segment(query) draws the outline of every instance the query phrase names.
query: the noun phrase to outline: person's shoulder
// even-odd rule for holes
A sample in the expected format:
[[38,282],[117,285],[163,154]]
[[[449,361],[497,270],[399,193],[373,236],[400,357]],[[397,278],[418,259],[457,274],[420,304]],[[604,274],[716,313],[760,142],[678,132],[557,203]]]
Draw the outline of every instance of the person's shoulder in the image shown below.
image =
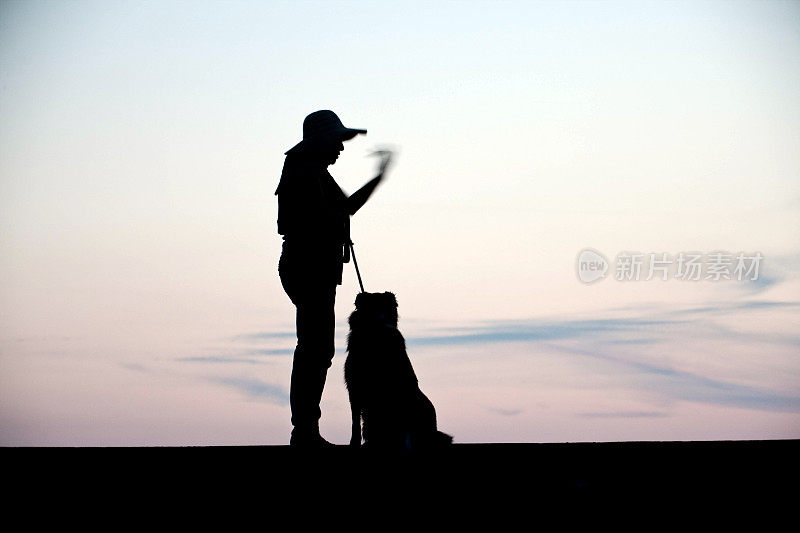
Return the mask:
[[301,153],[295,152],[289,152],[285,158],[284,165],[284,169],[291,168],[299,168],[307,166],[307,158],[303,157]]
[[289,185],[291,188],[299,185],[314,177],[314,170],[306,158],[295,155],[287,155],[282,172],[282,182]]

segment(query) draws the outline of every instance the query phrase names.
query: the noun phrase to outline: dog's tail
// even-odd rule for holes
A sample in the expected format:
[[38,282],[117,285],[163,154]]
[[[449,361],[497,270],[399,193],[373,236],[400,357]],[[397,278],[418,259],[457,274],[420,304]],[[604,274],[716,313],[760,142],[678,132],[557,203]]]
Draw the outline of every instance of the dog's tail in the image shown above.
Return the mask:
[[452,436],[447,434],[440,431],[436,431],[432,440],[434,445],[438,447],[441,446],[447,446],[452,444],[453,438]]

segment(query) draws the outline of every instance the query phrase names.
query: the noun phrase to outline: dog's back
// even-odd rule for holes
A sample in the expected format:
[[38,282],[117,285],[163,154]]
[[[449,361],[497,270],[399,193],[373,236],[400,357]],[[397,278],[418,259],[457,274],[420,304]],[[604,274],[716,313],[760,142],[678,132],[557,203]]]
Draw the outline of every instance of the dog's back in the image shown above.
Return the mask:
[[360,423],[363,418],[363,435],[365,445],[376,447],[407,447],[417,448],[434,446],[451,442],[451,437],[437,431],[435,407],[419,388],[417,378],[407,354],[403,337],[397,328],[397,304],[393,293],[380,293],[360,293],[356,300],[356,310],[350,315],[350,333],[348,337],[348,355],[345,365],[345,380],[350,398],[353,425],[351,444],[359,444],[361,439]]

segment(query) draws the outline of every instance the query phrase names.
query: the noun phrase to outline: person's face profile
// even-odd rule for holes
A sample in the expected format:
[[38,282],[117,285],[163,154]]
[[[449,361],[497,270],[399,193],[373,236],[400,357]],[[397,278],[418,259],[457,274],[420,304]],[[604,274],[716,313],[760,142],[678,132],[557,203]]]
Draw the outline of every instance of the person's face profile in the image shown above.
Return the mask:
[[342,140],[336,137],[328,137],[326,138],[318,139],[316,143],[315,150],[318,158],[327,165],[332,165],[337,161],[339,154],[343,151],[344,147]]

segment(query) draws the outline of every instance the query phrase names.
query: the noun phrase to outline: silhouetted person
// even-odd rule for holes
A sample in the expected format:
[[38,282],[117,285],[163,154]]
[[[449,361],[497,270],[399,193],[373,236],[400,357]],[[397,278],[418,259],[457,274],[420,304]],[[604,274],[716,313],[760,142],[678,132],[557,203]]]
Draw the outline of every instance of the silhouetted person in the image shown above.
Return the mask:
[[292,430],[290,444],[294,446],[314,447],[331,446],[319,435],[320,403],[327,375],[334,354],[334,308],[336,288],[342,281],[343,263],[349,262],[349,217],[361,208],[381,181],[390,159],[384,154],[377,176],[352,195],[347,196],[327,171],[328,166],[334,164],[344,147],[342,142],[361,134],[366,134],[366,130],[346,128],[334,112],[322,109],[307,116],[303,124],[303,140],[285,153],[286,157],[279,185],[275,193],[278,197],[278,233],[283,235],[283,246],[279,266],[279,274],[284,289],[296,308],[297,345],[294,353],[290,394]]

